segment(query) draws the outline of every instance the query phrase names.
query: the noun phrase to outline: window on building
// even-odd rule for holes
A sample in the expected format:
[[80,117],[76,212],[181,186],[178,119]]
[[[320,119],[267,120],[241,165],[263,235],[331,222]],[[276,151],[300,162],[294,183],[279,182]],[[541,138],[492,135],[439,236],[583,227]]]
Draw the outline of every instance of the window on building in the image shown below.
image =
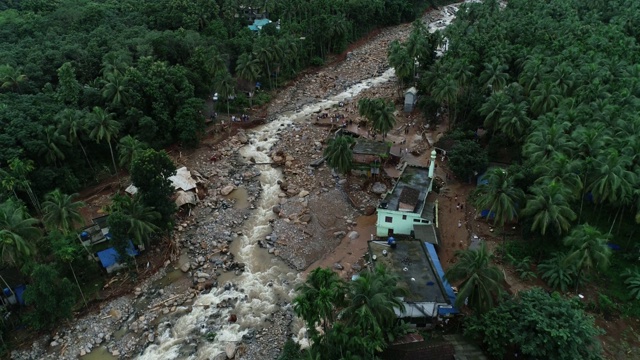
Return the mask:
[[407,215],[403,215],[402,218],[404,220],[408,219],[407,218]]
[[385,218],[385,222],[388,223],[392,223],[393,219],[391,216],[386,216]]
[[423,220],[420,222],[424,223],[428,223],[430,221],[426,220]]
[[413,222],[418,223],[420,222],[420,219],[414,219]]

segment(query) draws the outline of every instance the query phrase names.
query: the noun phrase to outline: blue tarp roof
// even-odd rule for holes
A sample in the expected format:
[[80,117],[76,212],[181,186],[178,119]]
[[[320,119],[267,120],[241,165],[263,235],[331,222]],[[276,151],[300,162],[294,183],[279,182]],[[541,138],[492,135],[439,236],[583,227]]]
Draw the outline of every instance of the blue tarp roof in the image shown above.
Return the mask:
[[495,217],[495,213],[490,211],[489,209],[485,209],[481,211],[481,217],[484,218],[494,219]]
[[[456,296],[451,286],[445,278],[443,269],[440,262],[435,248],[433,244],[426,242],[424,244],[428,251],[428,253],[441,280],[445,291],[452,305],[455,304]],[[453,314],[458,313],[458,310],[454,308],[439,308],[437,312],[441,315]]]
[[26,286],[24,285],[18,285],[13,289],[15,293],[18,303],[22,305],[25,305],[25,302],[23,294],[26,289]]
[[[103,267],[107,268],[117,263],[119,258],[119,255],[115,249],[112,247],[105,250],[98,252],[97,255]],[[129,245],[126,250],[127,254],[131,256],[135,256],[139,254],[139,253],[134,247],[133,243],[129,239]]]
[[253,24],[248,26],[249,29],[253,31],[258,31],[264,26],[272,22],[271,21],[271,20],[264,18],[266,19],[258,19],[254,20]]

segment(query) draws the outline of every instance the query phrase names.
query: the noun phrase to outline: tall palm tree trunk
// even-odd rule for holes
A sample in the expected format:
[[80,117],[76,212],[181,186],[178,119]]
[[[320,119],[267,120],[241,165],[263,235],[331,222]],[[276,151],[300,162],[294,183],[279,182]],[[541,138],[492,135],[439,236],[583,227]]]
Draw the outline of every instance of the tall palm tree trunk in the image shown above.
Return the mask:
[[267,75],[269,79],[270,89],[273,90],[273,86],[271,76],[270,67],[268,61],[266,62],[267,70]]
[[77,278],[73,267],[71,264],[71,262],[69,262],[69,265],[71,269],[74,279],[81,295],[86,309],[87,305],[88,307],[87,302],[85,296]]
[[117,175],[118,181],[119,182],[120,182],[120,178],[119,175],[115,161],[114,154],[112,148],[111,142],[108,142],[111,156],[112,157],[112,161],[115,173]]
[[618,216],[620,213],[621,208],[619,207],[614,218],[609,231],[608,233],[609,235],[611,234],[614,227],[615,223],[618,218]]
[[95,171],[89,160],[88,156],[84,147],[82,143],[78,137],[78,142],[82,150],[85,157],[85,159],[91,170],[94,174],[95,176]]
[[38,213],[39,215],[41,212],[41,207],[39,201],[33,192],[29,184],[26,184],[26,190],[32,204],[34,205],[35,209]]

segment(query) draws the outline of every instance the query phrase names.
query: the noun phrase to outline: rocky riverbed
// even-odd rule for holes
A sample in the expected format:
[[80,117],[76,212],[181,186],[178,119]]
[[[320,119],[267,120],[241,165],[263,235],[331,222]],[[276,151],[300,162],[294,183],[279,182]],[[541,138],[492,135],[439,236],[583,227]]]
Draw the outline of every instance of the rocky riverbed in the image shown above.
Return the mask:
[[[280,128],[268,133],[273,139],[259,138],[251,131],[239,133],[216,146],[204,146],[188,158],[178,158],[177,162],[200,174],[204,182],[199,204],[176,224],[173,243],[180,249],[180,255],[169,260],[157,273],[140,283],[133,293],[102,303],[98,311],[57,327],[54,332],[40,337],[30,348],[12,352],[12,359],[129,359],[140,355],[141,359],[205,358],[224,359],[275,359],[287,338],[299,336],[300,322],[294,317],[290,303],[297,273],[324,256],[345,237],[354,238],[362,236],[354,231],[356,218],[377,202],[379,196],[334,173],[325,166],[315,168],[308,165],[322,156],[329,130],[315,125],[315,111],[340,112],[356,119],[355,105],[359,97],[394,96],[398,89],[393,78],[374,86],[367,86],[369,79],[382,75],[388,68],[386,57],[388,43],[396,39],[406,39],[411,29],[410,23],[384,30],[364,44],[350,51],[345,59],[306,75],[278,93],[268,108],[269,121],[289,112],[300,112],[295,120],[281,122]],[[268,204],[269,217],[259,205],[265,188],[263,172],[275,167],[278,175],[276,202]],[[340,94],[355,85],[368,89],[355,92],[341,108],[334,102],[305,113],[304,107]],[[444,27],[453,14],[453,7],[445,7],[440,12],[427,14],[424,19]],[[264,255],[253,259],[247,254],[252,245],[247,240],[254,241]],[[289,273],[272,258],[274,254],[295,270]],[[267,225],[251,222],[259,210]],[[247,147],[255,148],[256,156],[243,156]],[[347,197],[347,192],[355,195],[355,207]],[[259,158],[261,150],[269,155],[267,159]],[[242,258],[251,258],[255,263],[245,263]]]

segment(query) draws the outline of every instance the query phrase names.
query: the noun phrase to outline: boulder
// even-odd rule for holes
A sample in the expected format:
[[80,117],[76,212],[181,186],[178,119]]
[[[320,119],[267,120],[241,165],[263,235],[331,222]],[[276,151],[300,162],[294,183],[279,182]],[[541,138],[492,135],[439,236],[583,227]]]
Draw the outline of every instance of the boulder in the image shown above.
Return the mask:
[[233,191],[235,190],[235,189],[234,185],[228,185],[224,187],[220,190],[220,192],[223,196],[227,196],[228,195]]
[[230,342],[225,345],[225,353],[228,359],[233,359],[235,355],[236,351],[236,344],[232,342]]
[[180,270],[185,273],[189,271],[191,267],[191,266],[189,262],[186,262],[180,266]]
[[248,138],[244,132],[241,132],[237,134],[237,138],[240,143],[243,144],[247,144],[249,140],[248,139]]
[[305,223],[309,223],[311,220],[311,216],[308,214],[304,214],[298,218],[299,221]]
[[333,235],[337,238],[342,238],[346,233],[343,231],[336,231],[338,232],[334,232]]
[[302,198],[306,196],[309,195],[309,191],[303,190],[302,189],[298,195],[301,199]]
[[351,240],[355,240],[355,239],[359,238],[359,233],[356,231],[352,231],[350,232],[349,232],[348,236]]
[[367,216],[373,215],[376,211],[376,208],[374,206],[370,205],[369,205],[365,207],[364,211],[364,215]]
[[338,270],[342,270],[345,268],[339,263],[334,263],[333,266],[334,269]]
[[376,194],[380,195],[381,194],[386,193],[387,189],[386,185],[383,184],[379,182],[377,182],[373,184],[372,189],[371,191]]
[[273,207],[272,210],[275,214],[279,214],[281,211],[281,207],[277,205]]
[[199,278],[208,279],[210,278],[210,275],[208,273],[202,272],[197,272],[196,276]]

